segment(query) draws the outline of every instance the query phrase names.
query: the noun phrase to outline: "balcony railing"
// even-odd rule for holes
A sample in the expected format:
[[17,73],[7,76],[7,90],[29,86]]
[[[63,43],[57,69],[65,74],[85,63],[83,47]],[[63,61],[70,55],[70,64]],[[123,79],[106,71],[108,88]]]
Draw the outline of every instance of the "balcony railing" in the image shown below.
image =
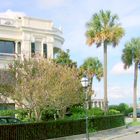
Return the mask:
[[0,68],[7,68],[8,66],[8,64],[13,63],[14,60],[18,58],[20,59],[21,55],[17,54],[19,55],[7,53],[0,53]]

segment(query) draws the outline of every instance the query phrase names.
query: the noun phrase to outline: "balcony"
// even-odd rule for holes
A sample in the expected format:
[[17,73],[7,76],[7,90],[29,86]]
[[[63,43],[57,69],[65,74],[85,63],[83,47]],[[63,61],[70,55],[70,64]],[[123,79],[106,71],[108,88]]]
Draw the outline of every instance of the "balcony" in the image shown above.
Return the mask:
[[14,60],[21,57],[20,55],[17,56],[16,54],[4,53],[0,53],[0,69],[6,68],[9,66],[7,65],[13,63]]

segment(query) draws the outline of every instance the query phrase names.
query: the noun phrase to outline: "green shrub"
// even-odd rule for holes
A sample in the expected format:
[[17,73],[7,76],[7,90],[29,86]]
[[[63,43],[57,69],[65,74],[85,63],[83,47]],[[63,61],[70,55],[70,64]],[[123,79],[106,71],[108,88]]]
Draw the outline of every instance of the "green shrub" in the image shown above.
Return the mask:
[[56,114],[56,110],[52,109],[43,109],[41,116],[41,120],[46,121],[50,120],[54,120],[54,114]]
[[[76,119],[85,118],[85,112],[86,114],[85,110],[86,112],[85,108],[81,107],[75,107],[77,108],[72,108],[71,111],[72,115],[68,118],[72,119]],[[95,116],[99,116],[104,115],[104,111],[102,109],[98,108],[94,108],[87,110],[87,112],[89,117]]]
[[129,113],[133,112],[133,107],[129,107],[125,112],[125,116],[128,116]]
[[96,116],[100,116],[104,115],[104,111],[100,108],[93,108],[89,110],[88,111],[88,115],[89,117]]
[[[68,136],[73,135],[84,134],[86,130],[86,123],[85,119],[80,119],[78,120],[61,120],[53,121],[38,123],[28,123],[22,124],[4,125],[0,125],[0,140],[12,139],[17,140],[15,139],[22,140],[36,140],[40,139],[41,140],[60,137]],[[124,125],[124,116],[122,115],[115,115],[113,116],[101,116],[90,118],[89,119],[89,130],[96,131],[108,129],[116,127],[120,127],[120,126]]]
[[0,116],[15,116],[16,112],[16,110],[0,110]]
[[124,118],[124,116],[122,115],[114,115],[110,116],[102,116],[94,117],[89,119],[89,125],[92,129],[93,127],[95,131],[96,129],[96,131],[108,129],[118,127],[125,125]]
[[28,115],[29,111],[25,109],[18,109],[16,110],[0,110],[0,116],[11,116],[16,117],[21,120],[26,122],[29,121],[30,121],[29,114]]
[[109,110],[111,109],[115,109],[116,110],[121,112],[119,113],[125,114],[123,115],[128,116],[129,113],[133,112],[133,108],[128,106],[128,105],[124,103],[120,103],[119,105],[111,105],[109,106]]
[[29,117],[29,111],[26,109],[17,109],[16,112],[16,117],[21,120],[27,122],[27,121],[31,121],[31,119]]
[[74,120],[79,119],[86,117],[85,116],[85,109],[84,108],[80,106],[75,106],[77,107],[73,107],[70,109],[71,115],[71,116],[65,118],[74,119],[76,119]]
[[85,111],[84,107],[78,106],[74,107],[73,106],[70,110],[72,114],[76,113],[74,114],[80,113],[78,114],[82,113],[81,114]]
[[120,114],[120,111],[114,109],[110,109],[108,113],[110,115]]

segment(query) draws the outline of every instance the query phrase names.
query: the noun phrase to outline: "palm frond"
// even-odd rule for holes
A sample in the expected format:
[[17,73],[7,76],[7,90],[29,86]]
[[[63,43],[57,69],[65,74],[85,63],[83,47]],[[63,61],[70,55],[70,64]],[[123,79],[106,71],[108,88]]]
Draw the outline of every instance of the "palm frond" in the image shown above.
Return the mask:
[[91,46],[91,45],[95,43],[97,46],[97,47],[101,46],[101,43],[104,42],[108,42],[108,44],[113,44],[113,46],[115,46],[119,43],[120,39],[124,36],[124,30],[120,25],[118,22],[118,18],[119,19],[117,15],[112,15],[110,11],[106,11],[100,10],[99,13],[95,13],[92,17],[90,21],[86,24],[87,26],[87,30],[86,34],[87,40],[87,44]]

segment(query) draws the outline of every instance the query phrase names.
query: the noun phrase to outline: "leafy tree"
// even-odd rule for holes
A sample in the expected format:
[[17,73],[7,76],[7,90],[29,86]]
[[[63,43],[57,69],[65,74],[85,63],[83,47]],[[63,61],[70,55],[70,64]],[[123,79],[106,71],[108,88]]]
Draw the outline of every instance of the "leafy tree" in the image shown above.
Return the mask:
[[56,58],[54,58],[54,60],[57,64],[66,65],[70,67],[77,67],[77,63],[71,60],[70,57],[69,52],[70,52],[68,48],[66,51],[66,52],[62,50],[59,50],[59,51],[56,56]]
[[122,60],[124,64],[124,68],[126,69],[129,68],[134,62],[134,80],[133,95],[133,120],[136,121],[137,119],[136,109],[137,103],[136,104],[137,98],[137,87],[138,71],[138,65],[140,61],[140,38],[134,38],[132,39],[131,40],[131,41],[126,43],[125,46],[124,50],[123,48]]
[[106,113],[108,109],[107,89],[107,46],[112,44],[114,47],[118,44],[120,40],[123,36],[124,35],[124,31],[123,29],[118,22],[118,16],[116,15],[112,15],[110,11],[105,11],[101,10],[99,13],[95,13],[92,17],[90,21],[87,24],[87,32],[86,30],[87,44],[90,45],[91,45],[95,43],[97,47],[101,47],[99,46],[103,45],[104,51],[104,109]]
[[13,90],[13,86],[12,86],[14,83],[14,79],[12,75],[10,75],[9,71],[5,69],[1,69],[0,72],[0,99],[4,99],[2,97],[3,95],[6,99],[8,97],[9,91],[10,89],[10,91]]
[[124,103],[120,103],[118,106],[118,110],[122,113],[125,114],[126,110],[128,110],[129,106],[128,105]]
[[128,106],[126,103],[121,103],[118,105],[111,105],[109,106],[109,110],[116,110],[125,115],[125,116],[129,116],[127,115],[133,111],[133,108]]
[[91,82],[89,83],[91,83],[89,87],[89,101],[90,99],[89,104],[89,108],[91,108],[91,98],[93,91],[92,92],[92,87],[93,83],[92,82],[94,77],[98,79],[100,82],[101,78],[102,76],[103,78],[103,69],[102,64],[99,60],[98,58],[89,57],[89,59],[88,57],[80,67],[80,69],[82,73],[86,73],[89,78]]
[[46,107],[54,109],[58,111],[59,113],[59,117],[64,117],[65,112],[67,107],[81,102],[82,100],[81,85],[79,80],[77,76],[77,72],[76,68],[70,68],[66,66],[56,65],[58,64],[43,59],[33,60],[26,60],[22,61],[15,61],[14,65],[10,67],[10,72],[15,75],[15,80],[16,84],[13,85],[14,90],[12,91],[10,96],[19,106],[27,109],[30,110],[30,116],[35,115],[36,122],[37,121],[41,120],[41,115],[44,107]]

